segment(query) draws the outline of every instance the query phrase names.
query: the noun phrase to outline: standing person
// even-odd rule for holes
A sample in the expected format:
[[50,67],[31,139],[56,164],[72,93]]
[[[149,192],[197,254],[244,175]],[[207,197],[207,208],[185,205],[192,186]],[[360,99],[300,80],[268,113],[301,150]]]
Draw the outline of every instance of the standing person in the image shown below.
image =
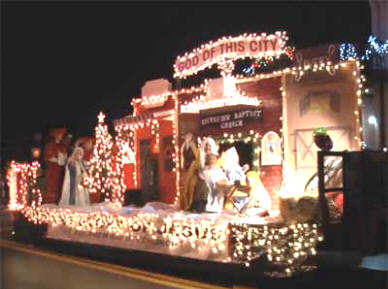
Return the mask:
[[62,206],[66,205],[70,205],[85,206],[90,204],[89,193],[88,189],[82,186],[82,180],[86,173],[87,173],[83,163],[83,156],[84,152],[81,147],[76,147],[73,152],[66,166],[65,176],[63,184],[61,198],[58,204]]
[[[199,179],[198,178],[198,173],[202,170],[201,159],[201,151],[198,147],[193,138],[191,137],[189,140],[189,147],[195,159],[191,160],[187,169],[185,165],[182,165],[183,171],[182,175],[183,179],[183,187],[181,192],[179,201],[180,209],[185,211],[190,209],[202,212],[204,210],[198,209],[197,201],[201,199],[196,196],[195,193],[197,189]],[[187,158],[184,162],[185,162],[187,166]]]
[[184,184],[183,189],[180,195],[180,205],[182,210],[188,210],[200,213],[205,211],[208,199],[211,189],[208,183],[205,181],[203,175],[201,179],[201,172],[205,169],[205,165],[207,162],[207,155],[217,152],[218,148],[214,140],[210,138],[203,138],[202,142],[198,137],[198,145],[196,145],[191,135],[189,135],[186,140],[190,140],[190,146],[195,156],[195,160],[191,164],[184,176]]
[[183,172],[187,172],[189,169],[192,163],[196,158],[195,153],[197,149],[194,138],[192,133],[187,133],[184,138],[184,142],[181,148],[181,167],[183,170]]
[[[76,142],[76,143],[78,147],[78,144],[82,147],[84,151],[83,158],[83,163],[85,167],[86,171],[88,171],[90,166],[90,161],[93,155],[94,147],[94,137],[88,136],[84,137],[83,137]],[[92,203],[96,203],[100,202],[100,194],[96,192],[92,194],[90,194],[90,202]]]
[[64,166],[67,160],[67,155],[66,148],[61,141],[62,141],[63,137],[67,131],[64,127],[59,129],[53,129],[50,133],[50,138],[45,148],[44,158],[46,163],[46,177],[47,189],[46,194],[44,198],[44,203],[56,203],[60,195],[60,191],[62,186],[64,171]]
[[62,142],[62,143],[66,151],[67,155],[70,155],[74,148],[72,144],[72,137],[74,137],[70,134],[67,134],[63,137]]
[[208,155],[207,156],[207,162],[208,164],[202,172],[200,173],[199,177],[206,182],[207,186],[210,188],[210,192],[207,197],[206,211],[213,212],[221,212],[223,208],[224,202],[224,194],[223,189],[228,185],[228,181],[226,176],[224,172],[218,165],[218,154],[213,153]]

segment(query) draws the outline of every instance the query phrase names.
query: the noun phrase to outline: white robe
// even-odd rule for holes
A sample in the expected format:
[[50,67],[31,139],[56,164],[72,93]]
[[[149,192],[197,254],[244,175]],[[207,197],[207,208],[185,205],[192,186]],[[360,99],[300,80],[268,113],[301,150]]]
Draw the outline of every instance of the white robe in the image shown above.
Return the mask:
[[226,176],[220,167],[215,167],[213,168],[207,167],[200,173],[199,177],[204,180],[209,187],[210,188],[210,192],[207,199],[206,211],[211,212],[221,212],[223,208],[224,200],[224,195],[222,191],[218,190],[217,185],[218,181],[227,180]]
[[[73,205],[80,206],[85,206],[90,205],[89,193],[88,189],[81,185],[83,176],[86,172],[83,165],[80,160],[75,162],[76,176],[76,180],[75,187],[76,185],[75,196],[75,204]],[[65,170],[65,175],[62,190],[61,198],[59,204],[61,206],[68,206],[70,201],[70,173],[68,165],[66,165]]]

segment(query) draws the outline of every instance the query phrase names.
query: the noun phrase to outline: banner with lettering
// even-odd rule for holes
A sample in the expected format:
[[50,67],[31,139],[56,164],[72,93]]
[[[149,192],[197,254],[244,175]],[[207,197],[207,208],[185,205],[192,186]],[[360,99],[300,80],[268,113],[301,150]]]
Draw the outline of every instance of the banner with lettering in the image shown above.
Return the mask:
[[249,124],[257,122],[263,122],[263,108],[261,107],[240,105],[241,106],[235,106],[223,108],[222,111],[216,109],[212,110],[200,111],[200,130],[225,130],[237,128],[242,128]]
[[277,57],[284,53],[285,44],[288,38],[285,31],[272,34],[245,34],[235,37],[222,37],[216,41],[205,44],[187,53],[182,56],[178,56],[174,65],[174,77],[183,78],[196,73],[215,64],[221,64],[222,62],[246,58],[269,57]]

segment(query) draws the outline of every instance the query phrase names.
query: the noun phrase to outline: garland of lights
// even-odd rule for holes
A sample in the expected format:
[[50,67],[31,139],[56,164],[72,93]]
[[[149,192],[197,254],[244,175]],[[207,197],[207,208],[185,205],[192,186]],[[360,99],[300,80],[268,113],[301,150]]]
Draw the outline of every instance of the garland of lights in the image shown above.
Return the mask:
[[242,141],[246,143],[253,142],[253,143],[257,143],[260,137],[259,133],[256,132],[252,130],[250,130],[248,135],[243,136],[243,133],[240,132],[235,134],[229,133],[223,133],[224,139],[219,142],[221,143],[233,143],[238,141]]
[[112,194],[111,201],[116,204],[120,204],[120,205],[124,203],[124,194],[126,187],[124,180],[125,177],[123,168],[124,166],[122,158],[123,156],[123,149],[124,143],[122,142],[116,136],[115,142],[117,149],[115,156],[114,166],[110,172],[109,177],[111,179],[111,183],[112,187],[111,188]]
[[176,184],[176,196],[174,201],[174,205],[175,207],[180,206],[179,202],[180,198],[181,185],[180,174],[179,150],[179,129],[178,125],[180,109],[180,104],[179,100],[178,95],[174,95],[174,109],[175,111],[174,120],[172,124],[173,126],[173,139],[172,143],[174,147],[174,151],[172,155],[173,160],[175,164],[175,166],[173,170],[176,174],[175,178]]
[[343,61],[359,59],[354,45],[350,43],[344,43],[340,45],[340,60]]
[[33,207],[42,205],[42,194],[37,181],[38,173],[41,167],[39,161],[34,161],[30,164],[26,163],[17,163],[16,161],[12,161],[7,171],[7,182],[9,189],[9,201],[8,208],[12,211],[16,210],[16,211],[28,206],[29,202],[29,195],[31,198],[31,206]]
[[[262,57],[255,59],[253,63],[250,66],[243,69],[243,73],[244,73],[249,76],[252,76],[262,68],[267,68],[270,64],[274,62],[276,58],[270,56],[268,57]],[[295,47],[291,46],[287,46],[285,49],[285,54],[288,58],[292,60],[294,56]]]
[[356,130],[358,131],[358,135],[355,135],[354,138],[357,141],[360,148],[363,149],[367,146],[366,145],[362,137],[362,131],[363,131],[361,123],[362,99],[363,92],[367,92],[368,90],[367,89],[363,89],[363,85],[366,81],[366,80],[365,76],[360,73],[360,70],[364,68],[364,66],[361,66],[360,62],[356,60],[356,64],[353,73],[352,73],[354,77],[356,86],[356,90],[357,100],[356,107],[354,113],[356,117]]
[[250,143],[250,142],[254,145],[253,154],[253,163],[252,163],[254,167],[252,169],[256,170],[260,167],[259,160],[259,156],[261,149],[259,145],[258,145],[260,138],[260,134],[254,131],[255,130],[251,130],[250,129],[249,134],[244,134],[240,132],[235,134],[229,133],[224,133],[223,135],[223,139],[219,141],[221,143],[219,144],[230,143],[232,144],[236,142],[242,141],[245,143]]
[[316,246],[318,242],[323,240],[323,236],[319,231],[317,224],[309,224],[307,223],[301,224],[281,225],[277,224],[271,225],[249,226],[244,223],[233,223],[231,231],[232,233],[231,238],[235,245],[233,249],[233,257],[241,262],[244,262],[248,268],[249,262],[265,254],[268,261],[279,267],[278,271],[266,273],[273,277],[278,277],[289,276],[296,272],[307,269],[303,265],[308,257],[316,254]]
[[370,35],[368,39],[368,44],[365,53],[361,58],[361,60],[369,60],[374,56],[376,56],[382,58],[387,56],[388,54],[388,40],[383,41],[378,39],[377,38],[376,36],[372,35]]
[[366,48],[364,53],[360,58],[358,55],[356,49],[354,45],[350,43],[342,43],[340,46],[340,61],[353,60],[357,60],[368,61],[372,59],[373,57],[382,58],[386,57],[388,54],[388,40],[383,41],[379,39],[374,35],[370,35],[368,38]]

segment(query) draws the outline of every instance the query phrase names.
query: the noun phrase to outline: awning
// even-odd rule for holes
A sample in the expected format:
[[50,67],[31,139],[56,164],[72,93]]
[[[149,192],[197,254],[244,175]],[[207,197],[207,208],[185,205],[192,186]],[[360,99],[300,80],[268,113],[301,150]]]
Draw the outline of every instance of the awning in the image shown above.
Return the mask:
[[117,119],[113,121],[114,125],[115,126],[141,122],[143,122],[154,118],[154,113],[146,113],[148,114],[143,114],[139,116],[135,116],[129,115],[125,117],[118,119]]
[[140,122],[143,122],[148,120],[165,118],[170,116],[174,114],[174,109],[169,109],[171,110],[165,110],[156,112],[141,114],[143,115],[135,116],[129,115],[127,116],[113,121],[114,125],[115,126],[119,125],[132,124]]

